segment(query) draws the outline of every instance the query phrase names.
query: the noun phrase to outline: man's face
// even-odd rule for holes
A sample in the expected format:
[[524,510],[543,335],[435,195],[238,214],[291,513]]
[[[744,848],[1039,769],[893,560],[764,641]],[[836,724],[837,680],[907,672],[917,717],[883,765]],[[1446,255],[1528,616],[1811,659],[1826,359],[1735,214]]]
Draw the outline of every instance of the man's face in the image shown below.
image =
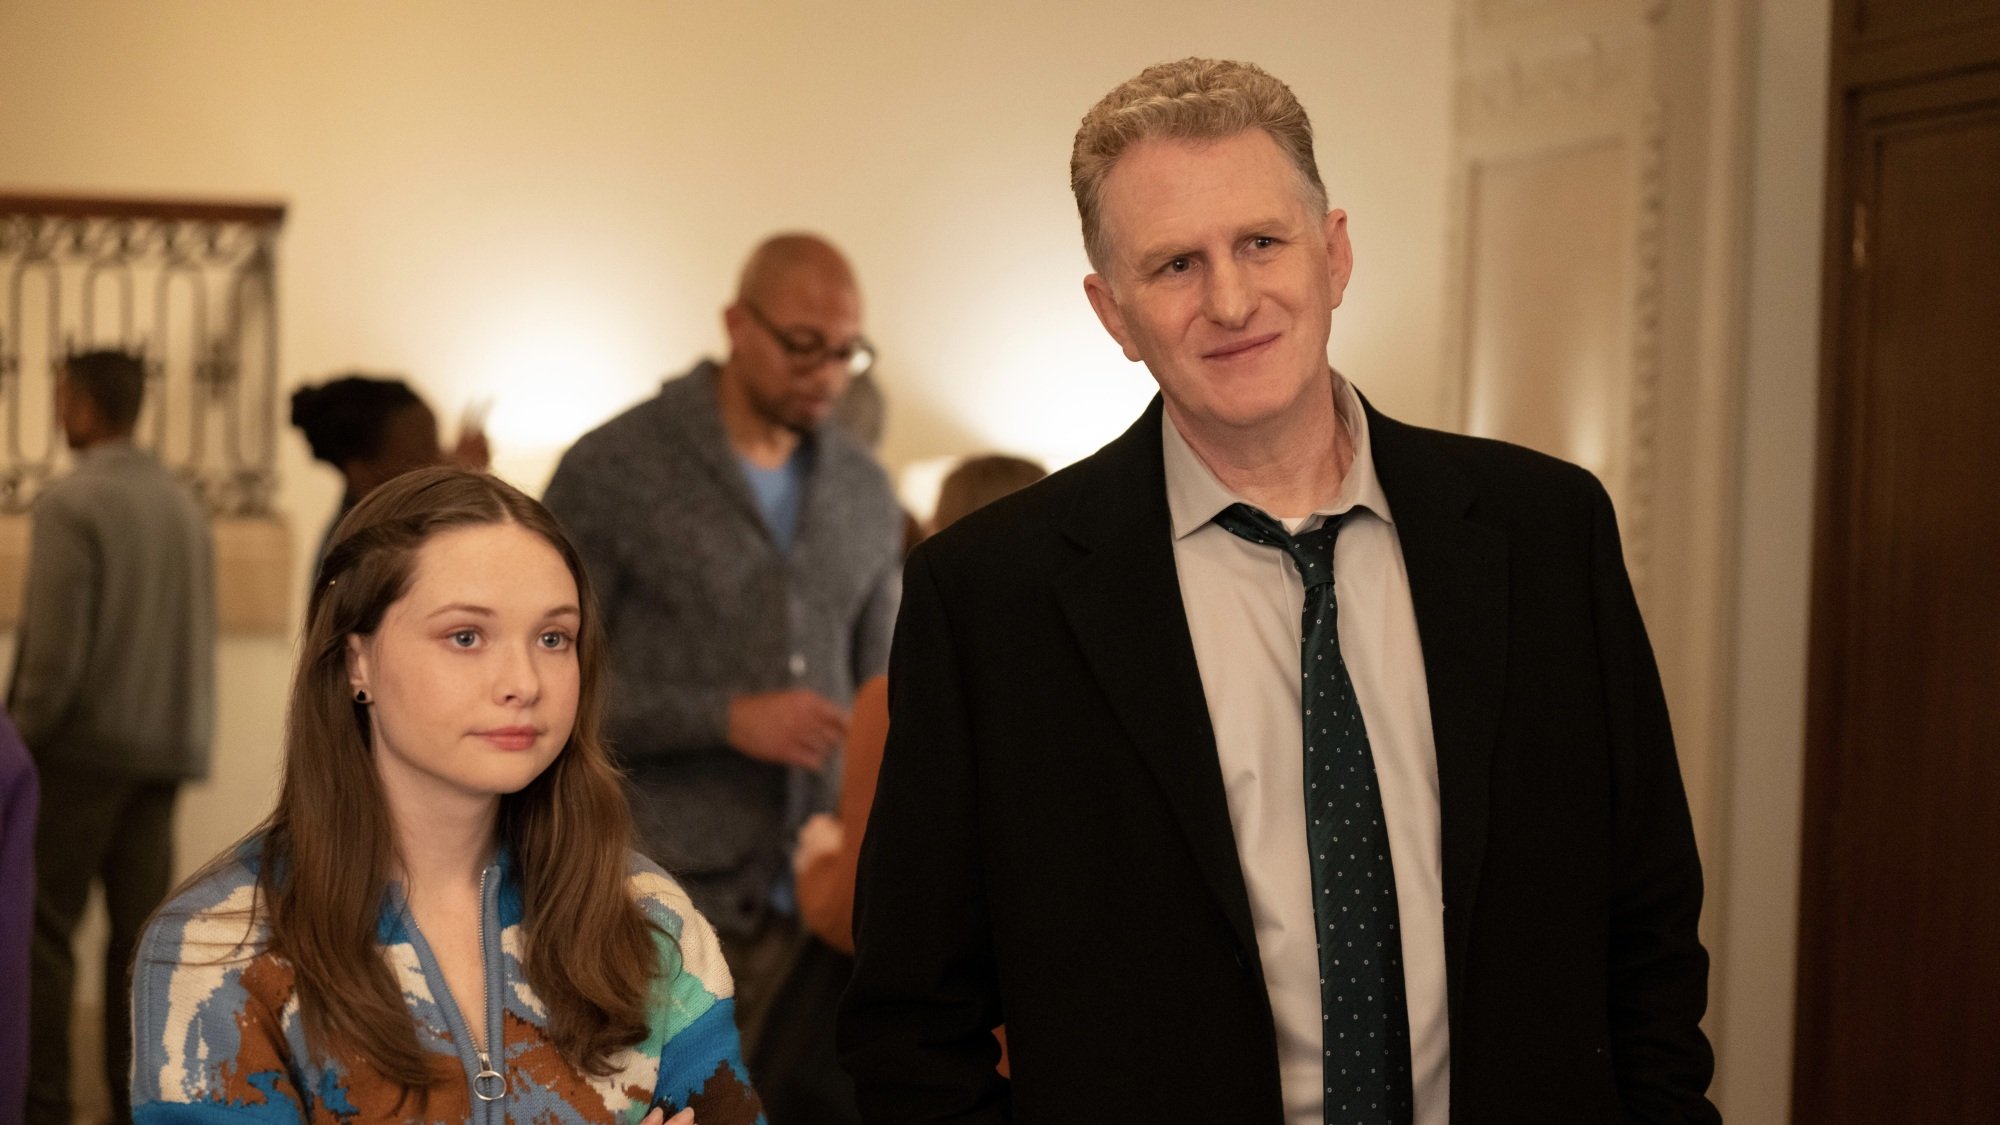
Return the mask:
[[1328,385],[1326,350],[1332,309],[1338,305],[1352,265],[1343,212],[1316,215],[1308,205],[1300,176],[1273,139],[1259,128],[1216,141],[1146,139],[1121,156],[1101,185],[1100,212],[1110,260],[1084,283],[1093,307],[1128,359],[1145,362],[1161,388],[1167,408],[1181,430],[1218,439],[1254,431]]
[[441,463],[444,458],[438,441],[436,417],[429,407],[419,402],[399,407],[384,423],[380,448],[374,456],[350,461],[343,467],[356,494],[362,495],[406,472]]
[[420,402],[409,404],[396,411],[385,424],[382,445],[375,461],[387,480],[412,470],[438,464],[443,461],[435,415],[428,406]]
[[[765,420],[798,433],[812,432],[824,422],[851,378],[844,355],[861,343],[861,307],[858,292],[849,279],[831,277],[808,267],[791,270],[758,295],[740,300],[725,312],[725,323],[731,339],[730,376],[736,379],[747,403]],[[799,345],[818,346],[816,354],[799,355],[787,350],[780,337]]]

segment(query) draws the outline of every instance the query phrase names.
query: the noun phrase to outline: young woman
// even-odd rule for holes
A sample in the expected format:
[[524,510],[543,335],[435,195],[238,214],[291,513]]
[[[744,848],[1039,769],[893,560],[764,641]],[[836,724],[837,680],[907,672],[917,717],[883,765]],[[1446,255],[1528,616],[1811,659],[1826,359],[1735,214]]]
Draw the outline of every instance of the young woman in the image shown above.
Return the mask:
[[628,810],[598,731],[604,672],[600,630],[579,558],[542,506],[491,476],[429,467],[376,488],[341,523],[318,574],[290,699],[281,790],[275,811],[245,841],[200,871],[156,916],[142,943],[134,972],[135,1121],[565,1121],[725,1125],[763,1120],[740,1059],[728,974],[713,932],[671,878],[629,850]]

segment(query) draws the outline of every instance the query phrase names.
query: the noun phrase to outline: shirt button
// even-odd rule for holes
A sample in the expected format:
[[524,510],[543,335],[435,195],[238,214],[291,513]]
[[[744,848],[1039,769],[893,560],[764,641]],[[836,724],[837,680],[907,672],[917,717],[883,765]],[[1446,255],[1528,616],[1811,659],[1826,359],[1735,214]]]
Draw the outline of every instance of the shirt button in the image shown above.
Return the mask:
[[789,659],[788,666],[790,674],[795,678],[804,677],[807,667],[807,662],[803,653],[792,653]]

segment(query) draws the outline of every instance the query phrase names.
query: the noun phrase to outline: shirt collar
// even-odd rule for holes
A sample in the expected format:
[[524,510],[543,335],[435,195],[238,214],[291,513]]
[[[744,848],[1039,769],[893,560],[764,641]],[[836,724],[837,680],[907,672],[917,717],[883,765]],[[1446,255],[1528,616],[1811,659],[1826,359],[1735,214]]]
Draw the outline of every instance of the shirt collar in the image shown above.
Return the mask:
[[115,440],[96,444],[85,449],[72,451],[72,472],[95,475],[102,474],[127,474],[142,469],[147,462],[158,463],[151,452],[138,447],[128,440]]
[[[1180,540],[1210,524],[1216,514],[1233,504],[1246,501],[1221,483],[1188,444],[1164,410],[1162,414],[1163,454],[1168,504],[1175,538]],[[1354,455],[1336,504],[1315,510],[1314,516],[1330,517],[1360,508],[1388,523],[1394,522],[1373,463],[1367,418],[1358,393],[1350,383],[1336,372],[1334,392],[1337,415],[1353,446]]]

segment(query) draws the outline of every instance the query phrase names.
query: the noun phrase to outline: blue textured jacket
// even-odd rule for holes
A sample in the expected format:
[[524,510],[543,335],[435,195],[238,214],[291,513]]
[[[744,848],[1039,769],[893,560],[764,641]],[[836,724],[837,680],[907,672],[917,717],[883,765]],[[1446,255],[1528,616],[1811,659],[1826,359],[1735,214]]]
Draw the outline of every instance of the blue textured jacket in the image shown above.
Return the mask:
[[421,1108],[363,1062],[317,1055],[307,1049],[291,967],[266,949],[267,927],[256,892],[257,842],[252,841],[233,861],[165,905],[144,936],[134,969],[132,1105],[138,1125],[166,1122],[373,1122],[377,1121],[634,1123],[657,1103],[671,1113],[692,1104],[702,1125],[752,1125],[764,1119],[742,1063],[734,1021],[731,980],[714,933],[670,876],[636,854],[630,861],[629,888],[655,927],[660,971],[652,987],[647,1038],[614,1056],[610,1075],[584,1075],[565,1062],[547,1035],[545,1007],[522,972],[522,904],[515,872],[503,855],[482,876],[487,1027],[482,1040],[499,1048],[481,1055],[401,894],[392,889],[378,920],[377,945],[399,983],[424,1048],[454,1060],[463,1078],[434,1087]]

